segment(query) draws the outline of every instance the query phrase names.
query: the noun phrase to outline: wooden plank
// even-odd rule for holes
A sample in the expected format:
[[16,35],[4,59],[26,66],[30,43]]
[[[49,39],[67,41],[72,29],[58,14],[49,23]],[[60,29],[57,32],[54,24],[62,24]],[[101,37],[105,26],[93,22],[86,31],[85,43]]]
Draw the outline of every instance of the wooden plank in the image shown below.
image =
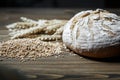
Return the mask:
[[20,17],[25,17],[30,18],[35,20],[42,19],[70,19],[74,14],[78,12],[75,8],[75,10],[71,9],[38,9],[40,8],[36,9],[32,8],[34,9],[25,8],[27,9],[24,8],[16,9],[17,8],[11,9],[4,8],[6,9],[2,8],[0,10],[0,30],[2,26],[5,30],[6,29],[5,26],[14,22],[20,21]]
[[[5,41],[11,38],[10,37],[8,34],[10,32],[8,30],[4,30],[4,29],[3,27],[0,31],[0,43],[1,41]],[[3,30],[2,31],[2,29],[3,29]]]
[[[8,66],[13,68],[16,69],[17,69],[23,72],[28,78],[33,79],[35,78],[37,80],[41,79],[41,76],[43,80],[46,79],[52,79],[57,78],[59,78],[57,79],[62,78],[61,80],[65,78],[65,80],[68,79],[84,79],[86,80],[86,78],[97,79],[95,80],[102,79],[106,79],[104,80],[112,79],[110,80],[115,79],[120,79],[120,71],[119,66],[120,66],[118,62],[117,64],[101,62],[89,60],[84,58],[83,59],[81,58],[78,59],[78,56],[72,56],[68,58],[67,57],[69,56],[67,56],[63,58],[59,57],[57,58],[49,57],[47,60],[47,58],[36,60],[38,61],[19,62],[15,61],[11,62],[12,61],[7,62],[5,61],[1,62],[2,66],[4,63],[4,65],[8,67]],[[77,58],[76,61],[74,59],[73,61],[69,59],[73,59],[71,58]],[[62,58],[64,62],[62,64]],[[53,61],[48,61],[51,60]],[[114,77],[115,76],[117,77]]]

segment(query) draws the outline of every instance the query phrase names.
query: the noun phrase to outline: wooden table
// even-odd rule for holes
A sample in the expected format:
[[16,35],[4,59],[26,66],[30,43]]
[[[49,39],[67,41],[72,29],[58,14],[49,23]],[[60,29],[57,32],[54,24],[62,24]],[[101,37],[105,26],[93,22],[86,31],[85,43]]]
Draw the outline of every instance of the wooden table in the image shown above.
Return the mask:
[[[59,56],[53,56],[45,58],[40,58],[34,61],[28,61],[22,62],[16,59],[4,58],[0,58],[0,80],[1,80],[2,74],[2,73],[9,78],[9,76],[14,76],[10,79],[15,78],[13,79],[15,80],[22,80],[20,76],[23,76],[27,78],[27,80],[120,80],[120,61],[119,57],[115,58],[111,58],[102,60],[97,60],[85,58],[75,54],[74,55],[70,54],[62,54]],[[19,21],[19,17],[23,16],[26,17],[34,19],[44,18],[45,19],[55,19],[53,18],[62,19],[69,19],[77,12],[83,10],[81,9],[0,9],[0,41],[4,41],[9,39],[8,31],[5,27],[5,25],[18,21]],[[16,73],[18,78],[19,76],[20,77],[19,79],[15,79],[16,77],[13,75],[16,75]],[[21,73],[20,75],[18,74]]]

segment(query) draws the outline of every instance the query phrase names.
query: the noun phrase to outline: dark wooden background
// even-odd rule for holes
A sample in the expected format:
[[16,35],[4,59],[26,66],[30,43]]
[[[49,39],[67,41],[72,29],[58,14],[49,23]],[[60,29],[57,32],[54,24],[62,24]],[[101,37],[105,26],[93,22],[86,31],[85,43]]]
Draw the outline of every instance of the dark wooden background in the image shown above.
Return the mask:
[[[0,80],[120,80],[120,58],[118,57],[111,58],[98,60],[85,58],[76,54],[68,54],[64,53],[59,56],[53,56],[45,58],[40,58],[34,61],[29,61],[21,62],[20,60],[16,59],[6,58],[0,57]],[[8,33],[9,33],[5,26],[11,23],[18,21],[20,21],[19,19],[21,16],[31,18],[36,20],[41,18],[44,19],[69,19],[75,14],[80,11],[84,10],[86,9],[48,9],[30,8],[14,8],[10,9],[2,8],[0,10],[0,41],[5,41],[11,38],[9,37]],[[116,12],[119,16],[120,14],[120,9],[107,9],[113,12]]]
[[32,7],[47,8],[120,8],[120,5],[119,0],[0,0],[0,7]]

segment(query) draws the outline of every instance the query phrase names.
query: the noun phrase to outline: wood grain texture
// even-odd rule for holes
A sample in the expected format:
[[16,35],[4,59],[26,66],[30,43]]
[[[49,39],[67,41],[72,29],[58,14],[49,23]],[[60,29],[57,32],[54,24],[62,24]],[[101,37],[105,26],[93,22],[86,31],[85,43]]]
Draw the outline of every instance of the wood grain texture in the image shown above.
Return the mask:
[[[120,80],[120,58],[118,57],[106,59],[98,60],[94,59],[90,59],[80,56],[76,54],[67,54],[63,53],[58,56],[53,56],[45,58],[45,57],[40,58],[34,61],[29,61],[21,62],[20,60],[16,59],[6,58],[0,57],[0,79],[4,80],[5,79],[1,78],[1,74],[4,74],[5,77],[10,79],[11,78],[15,78],[15,80],[51,80]],[[11,9],[13,10],[6,9],[8,10],[0,10],[0,12],[3,12],[0,15],[0,23],[1,21],[0,28],[0,41],[10,40],[8,39],[10,39],[8,33],[9,33],[4,26],[11,22],[18,21],[19,17],[22,16],[33,18],[31,17],[35,18],[34,19],[42,17],[48,18],[49,17],[49,19],[54,18],[59,18],[64,19],[62,11],[62,9],[58,10],[59,12],[56,13],[56,11],[57,10],[41,10],[35,13],[33,9],[32,10],[30,9],[26,10],[26,11],[21,9],[19,10]],[[65,13],[64,16],[66,16],[65,19],[69,19],[73,14],[71,13],[69,14]],[[15,77],[17,72],[17,76],[19,79],[17,79],[16,77]],[[13,74],[14,77],[11,77],[10,74]],[[48,13],[48,12],[51,12],[50,16]],[[22,75],[23,76],[19,76],[18,75]],[[19,78],[20,77],[22,78],[21,79]],[[25,77],[24,79],[22,77]],[[9,18],[8,16],[9,14]],[[39,13],[41,14],[38,14]]]

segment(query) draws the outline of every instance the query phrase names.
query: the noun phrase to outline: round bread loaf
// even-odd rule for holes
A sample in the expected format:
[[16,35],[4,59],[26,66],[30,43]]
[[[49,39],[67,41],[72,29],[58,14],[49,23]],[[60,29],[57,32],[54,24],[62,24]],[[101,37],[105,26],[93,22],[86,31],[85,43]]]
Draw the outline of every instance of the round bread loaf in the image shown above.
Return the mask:
[[111,57],[115,56],[120,55],[120,17],[113,13],[111,13],[105,10],[99,9],[94,10],[96,11],[90,10],[80,12],[70,19],[64,27],[64,30],[62,36],[63,41],[67,47],[74,51],[75,52],[81,55],[94,58],[104,58]]

